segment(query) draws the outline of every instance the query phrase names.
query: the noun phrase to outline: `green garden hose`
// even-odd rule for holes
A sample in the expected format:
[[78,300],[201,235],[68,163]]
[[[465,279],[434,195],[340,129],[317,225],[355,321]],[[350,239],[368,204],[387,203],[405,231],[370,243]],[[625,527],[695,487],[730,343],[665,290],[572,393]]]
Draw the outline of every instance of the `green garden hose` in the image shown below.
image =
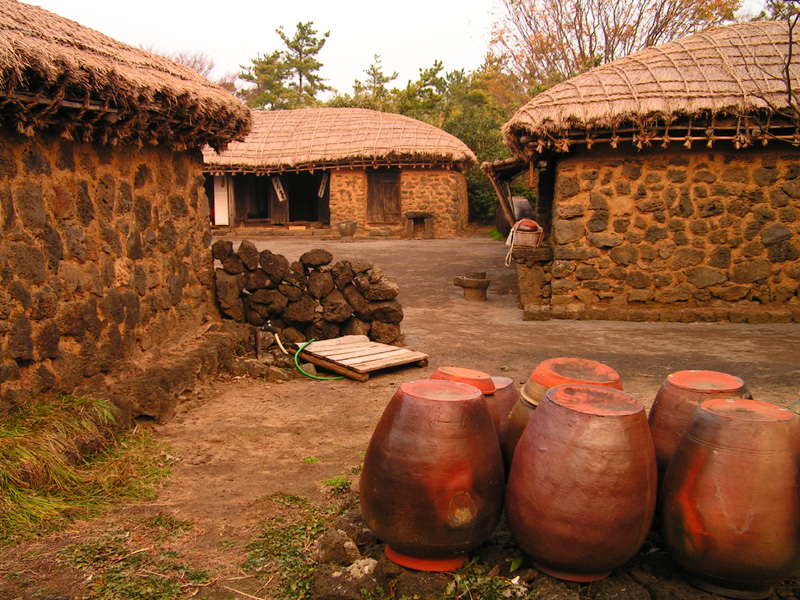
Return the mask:
[[310,378],[317,380],[325,381],[330,380],[340,380],[345,378],[342,376],[326,377],[314,375],[308,373],[301,368],[298,359],[300,353],[310,344],[316,340],[313,338],[301,345],[297,351],[294,356],[294,362],[297,369],[304,375]]

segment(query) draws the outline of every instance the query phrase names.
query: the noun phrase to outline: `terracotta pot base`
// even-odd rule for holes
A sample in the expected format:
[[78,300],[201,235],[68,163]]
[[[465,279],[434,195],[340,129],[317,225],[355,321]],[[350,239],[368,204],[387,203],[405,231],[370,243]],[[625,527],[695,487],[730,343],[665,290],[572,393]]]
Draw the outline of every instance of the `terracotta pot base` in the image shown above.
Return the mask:
[[761,600],[767,598],[772,594],[773,587],[759,587],[755,586],[751,589],[733,588],[715,583],[706,579],[703,579],[684,571],[683,575],[687,581],[693,586],[704,591],[725,597],[746,600]]
[[610,575],[611,571],[601,572],[603,573],[577,573],[561,571],[542,565],[534,560],[533,562],[534,566],[540,571],[548,575],[557,579],[581,583],[587,583],[597,581],[605,578]]
[[467,562],[467,555],[463,555],[458,557],[447,559],[425,559],[407,556],[394,550],[387,545],[385,548],[385,554],[388,559],[399,565],[413,570],[431,572],[440,572],[451,571],[462,567]]

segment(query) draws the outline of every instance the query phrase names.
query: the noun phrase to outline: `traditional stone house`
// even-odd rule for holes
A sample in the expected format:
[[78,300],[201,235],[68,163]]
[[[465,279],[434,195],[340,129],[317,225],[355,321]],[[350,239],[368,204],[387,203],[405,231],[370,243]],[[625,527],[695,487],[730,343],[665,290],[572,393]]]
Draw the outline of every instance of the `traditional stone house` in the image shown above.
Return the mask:
[[[57,389],[69,392],[82,385],[95,384],[124,360],[196,330],[206,317],[218,315],[213,294],[213,263],[200,149],[205,145],[221,148],[247,131],[250,116],[236,99],[187,68],[119,42],[40,8],[10,0],[0,0],[0,414],[44,390]],[[150,398],[151,407],[138,412],[158,417],[158,399]]]
[[[800,132],[798,96],[790,98],[784,73],[789,57],[789,33],[785,22],[754,22],[713,29],[637,53],[581,74],[535,97],[504,126],[504,139],[519,161],[538,171],[538,220],[546,232],[545,243],[537,250],[515,250],[521,293],[525,319],[572,318],[648,320],[781,322],[800,321]],[[496,182],[512,163],[483,166]],[[794,61],[789,68],[792,91],[800,89],[800,68]],[[800,56],[800,46],[795,39],[793,53]]]
[[476,162],[475,156],[464,143],[440,129],[401,115],[351,108],[322,108],[278,111],[252,111],[253,129],[244,141],[230,144],[226,151],[219,153],[209,148],[204,151],[208,196],[213,199],[213,216],[215,225],[318,228],[353,219],[361,232],[413,235],[415,226],[417,234],[429,237],[447,237],[459,235],[467,225],[468,211],[465,172]]

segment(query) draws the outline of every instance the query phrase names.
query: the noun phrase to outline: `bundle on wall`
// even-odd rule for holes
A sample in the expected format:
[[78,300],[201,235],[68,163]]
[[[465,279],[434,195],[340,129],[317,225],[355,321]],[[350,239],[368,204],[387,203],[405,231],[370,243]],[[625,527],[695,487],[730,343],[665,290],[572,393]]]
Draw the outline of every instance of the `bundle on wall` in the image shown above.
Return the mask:
[[284,256],[265,250],[259,252],[252,242],[244,239],[235,252],[231,241],[218,240],[212,246],[213,257],[222,265],[215,270],[217,298],[222,314],[236,321],[262,327],[267,322],[281,331],[281,339],[290,342],[301,342],[311,339],[330,339],[345,335],[367,335],[372,340],[382,343],[400,345],[404,342],[400,327],[404,314],[397,297],[400,288],[385,277],[381,270],[365,260],[333,262],[333,256],[328,250],[312,249],[291,264]]

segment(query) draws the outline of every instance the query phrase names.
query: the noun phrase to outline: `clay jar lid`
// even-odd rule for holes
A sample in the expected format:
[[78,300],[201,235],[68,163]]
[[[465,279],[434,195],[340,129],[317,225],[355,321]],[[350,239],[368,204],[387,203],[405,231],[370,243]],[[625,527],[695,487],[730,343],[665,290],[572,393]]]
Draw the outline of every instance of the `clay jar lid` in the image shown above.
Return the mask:
[[558,357],[543,361],[535,368],[526,384],[521,392],[521,396],[531,405],[536,406],[548,388],[566,384],[584,384],[622,390],[621,378],[614,369],[602,363],[588,359],[565,357]]
[[491,376],[486,373],[469,369],[457,367],[439,367],[430,377],[431,380],[447,380],[471,385],[477,388],[485,395],[490,395],[495,393],[496,389],[495,384]]
[[401,384],[400,391],[404,394],[420,399],[425,400],[445,402],[452,402],[473,401],[482,397],[474,387],[451,381],[443,381],[417,380],[416,381],[408,382]]
[[546,395],[549,400],[565,408],[586,414],[604,417],[621,417],[633,415],[644,411],[644,407],[641,402],[631,395],[618,389],[601,387],[592,385],[576,384],[565,384],[549,388]]
[[684,389],[704,393],[729,393],[736,392],[743,389],[745,385],[744,381],[738,377],[720,372],[701,370],[686,370],[672,373],[667,376],[667,381],[672,385]]

